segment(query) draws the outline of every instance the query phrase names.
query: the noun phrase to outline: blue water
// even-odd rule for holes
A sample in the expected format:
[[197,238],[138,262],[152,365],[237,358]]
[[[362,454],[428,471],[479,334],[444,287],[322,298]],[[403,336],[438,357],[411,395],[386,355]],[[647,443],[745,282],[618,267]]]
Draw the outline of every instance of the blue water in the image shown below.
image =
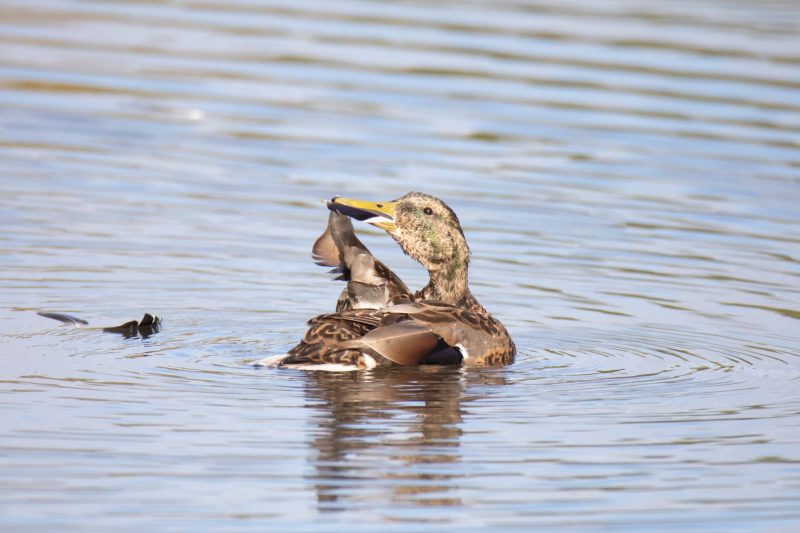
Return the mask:
[[[34,0],[0,5],[0,530],[139,530],[412,531],[574,529],[643,531],[791,531],[800,527],[800,74],[800,7],[793,1],[517,1],[489,2],[119,2]],[[393,199],[411,189],[438,195],[457,211],[472,251],[471,290],[510,330],[520,351],[515,365],[503,369],[411,368],[337,375],[251,368],[251,361],[286,350],[301,337],[306,319],[332,309],[340,289],[308,256],[328,217],[322,200],[338,194],[375,200]],[[426,275],[379,230],[358,226],[367,245],[415,289],[426,283]],[[150,338],[121,338],[95,329],[140,317],[146,310],[164,317],[164,329]],[[76,328],[38,317],[39,309],[87,318],[90,327]]]

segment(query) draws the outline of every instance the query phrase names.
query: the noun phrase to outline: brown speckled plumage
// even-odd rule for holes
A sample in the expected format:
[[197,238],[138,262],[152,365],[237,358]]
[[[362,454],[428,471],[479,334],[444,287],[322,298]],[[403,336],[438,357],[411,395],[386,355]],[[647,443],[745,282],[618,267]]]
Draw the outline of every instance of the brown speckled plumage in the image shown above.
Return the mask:
[[394,201],[374,204],[353,200],[335,198],[327,204],[330,209],[386,229],[406,253],[425,267],[430,277],[430,282],[413,296],[394,273],[373,257],[352,231],[352,225],[341,219],[342,215],[332,213],[327,230],[314,246],[314,257],[321,264],[335,267],[349,283],[337,305],[337,312],[312,318],[305,338],[282,358],[271,363],[281,366],[312,368],[323,365],[344,364],[358,369],[384,365],[460,361],[467,366],[500,366],[513,363],[515,346],[505,327],[478,303],[468,288],[469,249],[457,216],[444,202],[432,196],[420,193],[410,193]]

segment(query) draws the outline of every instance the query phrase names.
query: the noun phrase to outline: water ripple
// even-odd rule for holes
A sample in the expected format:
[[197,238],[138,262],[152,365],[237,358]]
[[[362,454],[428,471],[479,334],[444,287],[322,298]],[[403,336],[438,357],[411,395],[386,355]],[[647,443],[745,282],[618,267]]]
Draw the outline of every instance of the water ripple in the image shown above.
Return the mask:
[[[175,2],[38,0],[0,6],[0,388],[3,392],[0,455],[5,528],[69,529],[76,524],[143,529],[376,530],[519,529],[541,526],[604,529],[792,530],[800,521],[797,485],[800,358],[798,320],[800,89],[797,5],[793,1],[671,2],[592,1],[413,2],[236,0]],[[414,188],[442,196],[457,210],[472,248],[472,292],[510,328],[520,350],[516,364],[505,369],[413,368],[335,375],[252,369],[249,362],[292,346],[309,317],[329,309],[339,290],[307,258],[325,217],[319,201],[338,193],[387,200]],[[423,273],[378,231],[363,229],[368,246],[415,288],[427,282]],[[165,317],[163,331],[154,337],[121,339],[93,329],[139,316],[146,310]],[[75,314],[91,322],[80,329],[37,317],[40,310]]]

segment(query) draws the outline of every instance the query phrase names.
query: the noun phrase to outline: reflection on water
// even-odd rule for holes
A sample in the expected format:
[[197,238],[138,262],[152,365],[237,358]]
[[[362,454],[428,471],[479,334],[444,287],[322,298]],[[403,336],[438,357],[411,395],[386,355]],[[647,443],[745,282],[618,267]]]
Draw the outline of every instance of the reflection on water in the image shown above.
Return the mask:
[[[407,504],[441,506],[458,506],[463,502],[448,494],[458,478],[452,463],[458,463],[462,416],[463,376],[459,369],[447,368],[421,367],[404,369],[374,375],[313,373],[307,377],[306,394],[315,412],[312,421],[315,427],[313,440],[315,473],[313,477],[320,511],[335,511],[365,504],[357,501],[363,496],[348,489],[361,480],[383,479],[390,494],[372,494],[370,499],[385,504]],[[431,464],[451,466],[438,475],[426,467]],[[392,432],[386,432],[387,420],[392,428]],[[414,468],[422,463],[423,469]]]
[[[280,1],[186,2],[37,0],[0,3],[0,507],[0,529],[164,529],[391,530],[516,529],[549,526],[611,530],[796,530],[800,522],[800,334],[800,209],[800,37],[800,8],[795,1],[542,1],[464,2]],[[331,310],[340,290],[307,257],[327,218],[320,200],[339,194],[380,200],[397,196],[416,189],[442,197],[457,211],[471,247],[471,287],[477,298],[507,325],[520,351],[515,365],[498,370],[416,368],[342,375],[253,370],[248,362],[292,347],[310,316]],[[362,227],[366,244],[416,289],[425,276],[382,233]],[[94,326],[121,324],[147,311],[164,318],[156,335],[109,335]],[[77,316],[91,323],[77,327],[36,316],[38,310]]]

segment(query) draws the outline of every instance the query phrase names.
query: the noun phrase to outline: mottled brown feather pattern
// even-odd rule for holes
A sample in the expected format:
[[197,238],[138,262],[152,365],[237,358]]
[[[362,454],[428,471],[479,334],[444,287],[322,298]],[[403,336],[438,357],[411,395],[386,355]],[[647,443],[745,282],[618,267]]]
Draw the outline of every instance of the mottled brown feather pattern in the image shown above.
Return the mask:
[[339,364],[354,365],[361,368],[366,366],[362,351],[344,346],[346,342],[360,338],[380,324],[380,318],[371,316],[369,312],[355,310],[342,313],[334,313],[322,315],[312,318],[309,322],[309,327],[302,341],[288,352],[286,357],[280,362],[280,366],[315,364]]
[[[455,355],[461,353],[464,364],[471,366],[501,366],[513,363],[516,349],[505,327],[476,300],[468,288],[469,250],[456,214],[439,199],[420,193],[410,193],[393,202],[396,212],[393,229],[388,230],[404,251],[428,270],[430,282],[414,296],[396,275],[373,256],[352,232],[352,225],[332,213],[326,233],[315,243],[314,258],[324,264],[337,267],[348,284],[337,302],[337,312],[317,316],[309,321],[309,328],[301,342],[289,351],[279,366],[335,363],[367,368],[367,356],[379,364],[413,364],[426,361],[451,362],[460,360]],[[365,291],[369,294],[368,303],[378,303],[372,308],[356,308],[364,303],[359,298]],[[348,205],[347,213],[352,215],[357,209]],[[333,247],[338,251],[338,264],[334,259]],[[335,199],[328,206],[336,210]]]

